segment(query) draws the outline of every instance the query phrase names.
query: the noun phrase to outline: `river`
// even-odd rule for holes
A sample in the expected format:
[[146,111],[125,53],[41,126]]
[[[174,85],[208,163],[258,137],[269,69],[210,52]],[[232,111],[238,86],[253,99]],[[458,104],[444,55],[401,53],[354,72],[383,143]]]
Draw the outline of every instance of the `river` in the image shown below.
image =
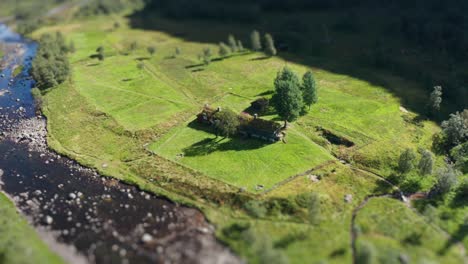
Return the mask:
[[[35,109],[35,104],[31,92],[34,82],[28,72],[37,48],[37,44],[14,33],[5,26],[0,25],[0,43],[6,52],[0,66],[0,190],[9,196],[20,210],[49,245],[68,262],[75,263],[240,263],[240,259],[214,237],[214,227],[208,223],[200,211],[179,205],[167,200],[139,190],[135,187],[124,184],[114,179],[100,176],[94,171],[83,167],[68,158],[62,157],[46,148],[46,121]],[[22,65],[22,72],[13,78],[14,69]]]

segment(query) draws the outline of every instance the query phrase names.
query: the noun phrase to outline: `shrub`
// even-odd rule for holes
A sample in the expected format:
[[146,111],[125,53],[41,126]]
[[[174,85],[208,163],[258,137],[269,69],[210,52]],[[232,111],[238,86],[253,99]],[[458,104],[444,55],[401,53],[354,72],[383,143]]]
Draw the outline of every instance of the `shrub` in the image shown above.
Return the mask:
[[262,218],[266,215],[267,211],[267,210],[263,203],[259,201],[252,200],[244,204],[244,208],[247,212],[247,213],[253,217],[258,218]]

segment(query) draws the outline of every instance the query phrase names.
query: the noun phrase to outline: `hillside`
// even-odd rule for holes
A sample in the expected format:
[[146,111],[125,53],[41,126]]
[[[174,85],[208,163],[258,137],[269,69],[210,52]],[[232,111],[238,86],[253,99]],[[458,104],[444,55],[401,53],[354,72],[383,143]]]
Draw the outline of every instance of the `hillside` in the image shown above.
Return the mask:
[[[401,254],[413,259],[426,259],[446,263],[460,263],[463,253],[455,242],[442,254],[433,254],[451,240],[436,226],[418,229],[427,219],[390,196],[395,189],[384,178],[412,191],[414,181],[420,182],[419,190],[428,190],[435,180],[434,176],[423,177],[413,174],[404,178],[394,174],[399,154],[406,148],[431,148],[432,136],[440,130],[434,122],[417,120],[417,114],[406,109],[402,99],[387,87],[418,87],[415,83],[389,73],[361,70],[389,85],[379,85],[357,77],[330,71],[320,63],[312,67],[290,53],[290,60],[280,57],[264,59],[262,53],[242,52],[220,60],[215,56],[209,65],[202,65],[197,57],[203,49],[209,47],[215,55],[218,41],[224,41],[230,31],[246,38],[251,31],[240,32],[240,28],[215,28],[203,34],[220,37],[215,41],[194,41],[169,31],[132,29],[125,17],[114,15],[83,20],[75,20],[56,26],[46,27],[34,33],[35,38],[46,32],[61,32],[76,45],[76,52],[70,54],[73,72],[70,80],[44,94],[43,112],[48,116],[49,143],[52,148],[108,175],[136,184],[140,187],[201,208],[217,227],[219,236],[237,252],[253,263],[263,261],[260,253],[267,243],[272,252],[288,258],[290,263],[300,263],[305,259],[335,263],[350,263],[366,242],[372,242],[380,257],[397,259]],[[286,65],[300,76],[307,70],[312,70],[318,83],[319,101],[307,114],[292,124],[287,133],[287,143],[266,144],[253,139],[215,139],[213,134],[193,122],[204,104],[229,108],[238,113],[247,109],[252,101],[263,96],[270,97],[274,89],[273,82],[277,72]],[[317,194],[320,202],[319,218],[310,221],[307,206],[303,202],[311,192]],[[101,62],[94,56],[99,46],[103,47],[105,58]],[[330,135],[353,143],[352,147],[342,145],[331,139]],[[369,202],[369,208],[364,202],[368,196],[390,194]],[[261,118],[277,120],[275,111],[264,114]],[[410,236],[418,236],[423,243],[406,242]],[[160,18],[157,25],[171,26],[173,22]],[[147,50],[150,45],[156,48],[156,55],[150,55]],[[441,244],[425,243],[435,237]],[[395,227],[395,219],[404,225]],[[438,157],[437,164],[442,164],[442,157]],[[378,222],[373,221],[376,213],[379,217]],[[364,206],[361,214],[359,204]]]

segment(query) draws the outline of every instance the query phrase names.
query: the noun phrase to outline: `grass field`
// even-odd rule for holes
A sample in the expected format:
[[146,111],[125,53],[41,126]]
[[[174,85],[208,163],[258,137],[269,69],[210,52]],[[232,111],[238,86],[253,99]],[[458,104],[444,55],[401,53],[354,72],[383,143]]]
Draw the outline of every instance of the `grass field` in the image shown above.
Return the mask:
[[62,259],[50,251],[50,250],[40,239],[33,229],[18,213],[15,207],[7,197],[0,193],[0,263],[19,264],[35,263],[48,264],[64,263]]
[[[432,122],[415,120],[416,115],[402,108],[401,99],[392,94],[384,87],[357,78],[291,62],[281,58],[261,59],[262,53],[241,53],[225,59],[213,61],[208,67],[201,65],[196,56],[207,46],[216,54],[216,45],[212,43],[190,42],[165,32],[138,30],[127,27],[124,17],[103,17],[44,28],[33,34],[37,38],[41,33],[61,31],[69,41],[74,41],[77,51],[69,56],[73,67],[71,80],[45,93],[43,111],[48,118],[49,144],[55,150],[99,171],[137,185],[143,188],[201,208],[218,228],[218,236],[253,263],[258,263],[258,255],[246,242],[223,234],[222,230],[235,222],[249,222],[254,233],[269,236],[275,243],[286,239],[289,234],[300,233],[301,237],[278,249],[287,254],[292,264],[305,259],[313,261],[327,260],[331,263],[351,262],[350,233],[352,210],[369,195],[382,193],[384,183],[374,175],[354,168],[359,167],[379,173],[386,177],[392,176],[397,157],[404,148],[429,148],[431,136],[440,129]],[[287,136],[287,143],[266,144],[254,140],[217,138],[203,127],[192,124],[196,114],[205,103],[242,112],[257,98],[271,95],[275,74],[286,64],[301,76],[308,69],[312,69],[319,85],[319,101],[308,114],[292,124]],[[300,210],[296,215],[272,214],[260,219],[253,219],[245,214],[238,202],[246,197],[266,201],[281,199],[294,203],[295,196],[316,191],[321,197],[322,221],[316,226],[308,224]],[[331,144],[317,130],[319,126],[355,143],[355,147],[348,148]],[[411,87],[412,83],[391,75],[376,73],[377,77],[395,86]],[[449,251],[441,256],[429,254],[429,260],[457,260],[455,252]],[[100,45],[104,47],[106,59],[102,62],[90,57]],[[375,211],[386,213],[387,203],[377,203]],[[394,210],[395,217],[407,217],[408,210]],[[155,45],[157,52],[153,57],[149,55],[145,48]],[[254,192],[257,184],[263,184],[269,192]],[[421,244],[421,254],[433,249],[433,245]],[[433,176],[427,176],[422,187],[427,189],[433,180]],[[320,182],[312,182],[308,176],[312,173],[321,176]],[[422,222],[408,221],[404,228],[418,226]],[[432,234],[443,240],[442,232],[433,229]],[[341,165],[335,157],[347,160],[351,165]],[[348,193],[354,197],[349,204],[343,200]],[[134,40],[139,47],[133,51],[128,48]],[[263,118],[276,120],[276,115],[272,112]],[[175,47],[180,47],[182,53],[174,58]],[[290,178],[314,168],[318,168],[310,173]],[[247,192],[239,193],[240,187],[247,187]],[[406,251],[397,241],[396,249]],[[112,26],[118,21],[121,26],[117,30]],[[390,235],[387,240],[398,240]]]

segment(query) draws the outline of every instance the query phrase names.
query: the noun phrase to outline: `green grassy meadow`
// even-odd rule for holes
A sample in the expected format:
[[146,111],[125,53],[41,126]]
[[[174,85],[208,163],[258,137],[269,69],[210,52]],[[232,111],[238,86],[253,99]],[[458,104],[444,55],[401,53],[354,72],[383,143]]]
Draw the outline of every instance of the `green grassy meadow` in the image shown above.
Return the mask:
[[51,252],[47,245],[44,244],[34,230],[23,217],[18,214],[14,205],[7,197],[0,193],[0,263],[7,263],[16,264],[29,263],[54,264],[65,263],[62,259],[55,254]]
[[[75,44],[77,51],[69,55],[73,70],[70,80],[43,94],[43,111],[48,119],[48,143],[55,150],[99,171],[103,174],[116,177],[145,189],[200,208],[217,227],[219,237],[252,263],[259,263],[258,255],[246,240],[224,234],[224,229],[237,222],[250,223],[252,232],[260,236],[266,234],[289,259],[291,263],[303,263],[304,259],[317,262],[323,260],[329,263],[351,263],[350,230],[353,210],[369,195],[382,193],[390,188],[374,174],[356,170],[357,167],[391,178],[397,157],[404,148],[430,147],[431,137],[440,129],[431,121],[417,121],[417,115],[404,109],[401,100],[384,87],[354,77],[296,63],[278,57],[259,59],[264,54],[246,52],[213,62],[207,66],[200,65],[197,55],[207,46],[216,54],[217,46],[213,43],[191,42],[165,32],[133,29],[127,26],[127,20],[120,16],[92,18],[87,21],[71,21],[65,24],[46,27],[34,33],[34,38],[44,33],[60,31]],[[230,139],[217,138],[205,128],[193,123],[195,116],[206,103],[240,112],[245,110],[253,100],[262,96],[271,96],[275,74],[286,65],[300,75],[309,69],[313,71],[319,87],[319,101],[308,114],[291,124],[287,137],[287,143],[266,144],[258,141],[238,138]],[[278,199],[294,205],[298,195],[317,191],[321,199],[321,222],[311,226],[304,217],[307,211],[303,208],[297,209],[294,214],[272,213],[257,220],[247,215],[240,204],[245,199],[254,199],[266,202]],[[405,219],[405,226],[391,226],[401,232],[414,227],[420,228],[421,219],[394,200],[377,203],[369,202],[370,210],[385,213],[388,208],[395,208],[392,217]],[[355,143],[353,147],[348,148],[331,144],[318,132],[318,126]],[[372,235],[379,233],[366,206],[363,212],[367,215],[358,217],[359,224],[371,230],[361,238],[380,242]],[[427,254],[429,260],[444,263],[458,263],[459,251],[452,249],[441,255]],[[393,85],[414,85],[398,77],[379,73],[378,77]],[[406,251],[399,236],[386,235],[383,239],[391,241],[396,250]],[[442,242],[447,240],[442,231],[433,229],[424,232],[424,237],[435,236]],[[104,47],[106,57],[103,62],[91,57],[99,46]],[[422,243],[416,257],[434,249],[437,245]],[[395,218],[377,219],[384,225],[393,225]],[[150,56],[146,50],[147,46],[156,46],[155,56]],[[254,187],[259,184],[264,185],[268,192],[257,192]],[[428,188],[434,177],[427,176],[423,188]],[[262,118],[276,120],[276,114],[272,111]],[[350,193],[354,199],[347,204],[343,198]],[[317,183],[309,179],[312,174],[321,176]],[[288,239],[289,234],[301,234],[300,239]],[[128,50],[134,40],[138,45],[137,50]],[[337,158],[349,161],[350,166],[340,164]],[[174,57],[176,46],[183,52]],[[121,25],[117,30],[113,26],[116,21]],[[378,251],[384,254],[386,249],[378,247]],[[238,191],[246,186],[246,193]]]

